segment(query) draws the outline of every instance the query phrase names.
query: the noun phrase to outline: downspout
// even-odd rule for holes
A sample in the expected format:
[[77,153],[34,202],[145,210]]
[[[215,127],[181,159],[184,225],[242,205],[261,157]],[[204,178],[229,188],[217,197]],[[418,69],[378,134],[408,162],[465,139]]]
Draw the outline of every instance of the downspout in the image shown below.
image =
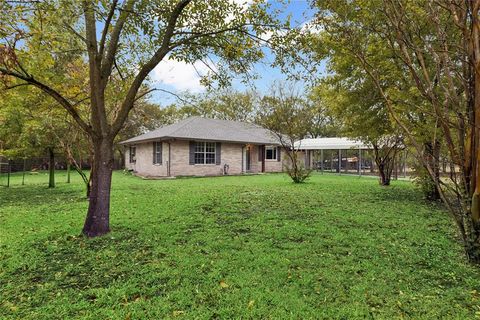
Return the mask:
[[262,159],[261,166],[262,164],[261,171],[263,173],[264,173],[266,169],[265,168],[265,145],[262,145],[261,148],[261,153]]
[[245,171],[244,158],[244,150],[245,146],[242,145],[241,154],[241,172],[244,173],[245,173],[246,169]]

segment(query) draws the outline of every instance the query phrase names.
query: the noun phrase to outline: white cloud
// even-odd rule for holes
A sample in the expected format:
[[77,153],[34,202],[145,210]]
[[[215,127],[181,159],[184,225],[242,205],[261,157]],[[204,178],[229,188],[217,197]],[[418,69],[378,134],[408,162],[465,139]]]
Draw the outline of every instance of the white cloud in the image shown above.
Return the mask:
[[[166,59],[159,64],[152,72],[151,77],[154,82],[171,86],[180,91],[188,90],[194,92],[200,92],[206,88],[200,84],[200,78],[208,73],[209,69],[206,65],[199,61],[191,64],[181,61]],[[214,66],[211,66],[213,70],[215,70]]]
[[[230,0],[230,3],[234,4],[237,6],[239,6],[242,12],[246,11],[250,6],[253,2],[253,0]],[[227,23],[233,21],[235,18],[235,14],[234,16],[231,12],[225,19],[225,23],[226,21]]]
[[307,32],[315,34],[317,34],[323,31],[325,31],[324,30],[323,26],[322,26],[317,23],[315,23],[315,18],[314,20],[313,18],[309,20],[300,25],[300,28],[302,32]]
[[[211,70],[205,64],[199,61],[192,64],[186,63],[182,61],[178,61],[171,59],[165,59],[158,65],[153,70],[150,75],[153,81],[153,82],[171,86],[177,90],[183,91],[188,90],[192,92],[198,92],[202,91],[206,88],[200,84],[201,77],[206,75]],[[232,3],[240,7],[242,11],[247,10],[253,2],[255,0],[228,0]],[[231,22],[235,17],[231,14],[226,18],[226,22]],[[215,71],[217,70],[213,64],[209,66]]]
[[253,1],[254,0],[231,0],[231,2],[237,4],[237,5],[241,5],[243,9],[244,8],[245,9],[249,7]]
[[275,35],[275,36],[280,37],[284,36],[287,34],[287,30],[283,29],[279,30],[267,31],[258,36],[262,39],[268,41]]

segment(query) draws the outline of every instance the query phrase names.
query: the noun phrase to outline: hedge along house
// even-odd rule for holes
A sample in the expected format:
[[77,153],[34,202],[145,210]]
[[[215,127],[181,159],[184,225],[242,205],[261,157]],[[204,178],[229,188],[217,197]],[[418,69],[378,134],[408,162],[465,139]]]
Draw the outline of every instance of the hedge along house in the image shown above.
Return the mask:
[[125,154],[126,169],[133,171],[135,174],[146,177],[204,176],[210,176],[232,174],[271,172],[282,172],[282,151],[279,144],[268,130],[259,126],[247,123],[197,117],[191,117],[181,121],[121,142],[129,149]]

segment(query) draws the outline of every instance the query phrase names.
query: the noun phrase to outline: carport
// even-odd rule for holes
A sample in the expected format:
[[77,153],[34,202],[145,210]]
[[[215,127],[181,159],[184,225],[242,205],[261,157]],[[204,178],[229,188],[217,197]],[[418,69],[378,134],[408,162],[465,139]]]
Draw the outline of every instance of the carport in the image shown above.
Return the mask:
[[[305,166],[321,172],[335,172],[339,174],[345,173],[362,175],[366,173],[371,174],[375,173],[375,163],[373,155],[373,147],[360,141],[347,138],[337,137],[332,138],[313,138],[303,139],[295,143],[295,149],[305,152]],[[399,171],[406,175],[406,155],[400,157],[402,163],[400,167],[396,166],[395,174],[398,175]],[[399,159],[395,162],[400,163]]]

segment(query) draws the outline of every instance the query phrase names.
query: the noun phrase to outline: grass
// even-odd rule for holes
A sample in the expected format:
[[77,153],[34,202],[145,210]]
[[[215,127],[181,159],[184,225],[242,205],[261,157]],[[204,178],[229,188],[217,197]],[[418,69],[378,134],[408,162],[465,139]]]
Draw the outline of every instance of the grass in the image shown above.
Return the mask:
[[44,173],[27,177],[25,186],[20,186],[21,176],[13,175],[11,188],[0,187],[0,319],[110,319],[211,318],[316,319],[320,318],[353,319],[359,318],[470,319],[480,316],[480,274],[478,269],[466,263],[451,220],[439,206],[426,203],[408,181],[395,181],[391,187],[381,188],[374,179],[331,175],[314,175],[306,184],[294,185],[283,175],[250,176],[148,181],[116,172],[113,177],[111,233],[101,238],[89,239],[79,236],[87,206],[80,178],[74,175],[71,184],[66,184],[64,174],[57,175],[58,188],[46,189],[47,177]]

